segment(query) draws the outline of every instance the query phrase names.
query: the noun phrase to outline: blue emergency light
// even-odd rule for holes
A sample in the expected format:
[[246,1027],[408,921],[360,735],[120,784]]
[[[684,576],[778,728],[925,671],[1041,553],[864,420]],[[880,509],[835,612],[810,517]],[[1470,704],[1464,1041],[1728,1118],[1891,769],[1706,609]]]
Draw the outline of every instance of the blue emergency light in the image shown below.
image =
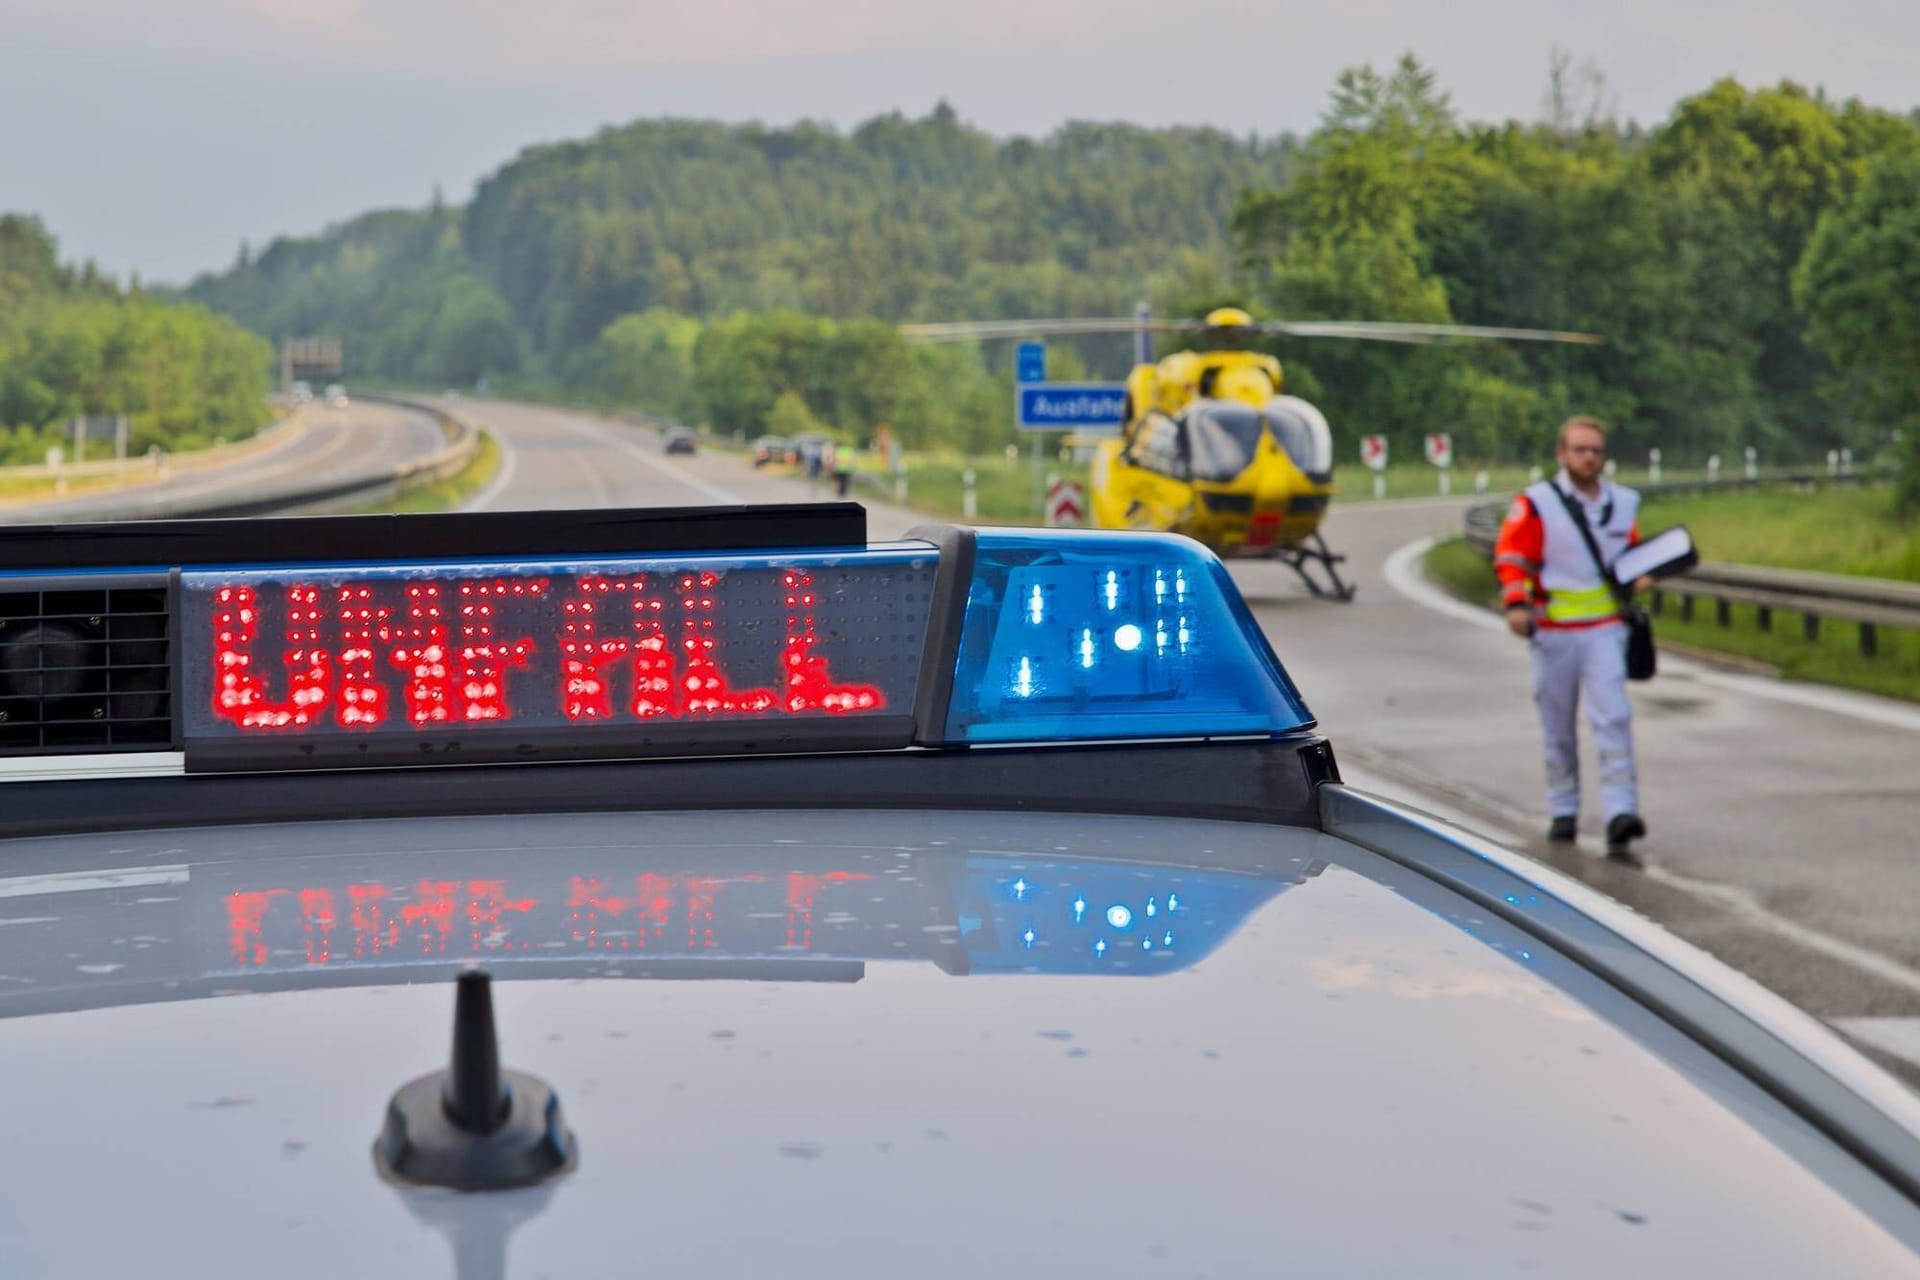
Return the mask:
[[1022,743],[1279,734],[1306,727],[1312,719],[1219,559],[1198,543],[1178,535],[1065,531],[1005,533],[979,533],[944,736],[951,743]]

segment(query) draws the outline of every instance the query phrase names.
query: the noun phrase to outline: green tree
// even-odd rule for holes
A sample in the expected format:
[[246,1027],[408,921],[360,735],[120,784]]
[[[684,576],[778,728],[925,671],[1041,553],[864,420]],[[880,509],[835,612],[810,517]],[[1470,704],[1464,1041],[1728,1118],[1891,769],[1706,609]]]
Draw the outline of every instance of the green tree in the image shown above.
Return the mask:
[[1920,511],[1920,146],[1911,144],[1884,155],[1870,166],[1852,200],[1821,218],[1793,280],[1794,295],[1807,313],[1811,338],[1849,378],[1849,388],[1859,403],[1883,422],[1900,427],[1905,438],[1899,504],[1904,512]]
[[791,439],[802,435],[822,434],[825,426],[814,416],[802,395],[793,391],[783,391],[776,399],[765,420],[764,426],[768,433]]
[[1805,323],[1791,295],[1790,278],[1822,213],[1846,200],[1864,165],[1867,147],[1884,146],[1892,123],[1852,102],[1842,109],[1790,82],[1751,92],[1732,80],[1722,80],[1704,93],[1682,101],[1672,120],[1649,139],[1646,168],[1655,181],[1688,191],[1696,203],[1718,205],[1713,217],[1721,244],[1743,259],[1757,288],[1748,291],[1733,314],[1756,346],[1749,362],[1758,394],[1756,433],[1789,448],[1799,436],[1824,434],[1830,410],[1818,392],[1831,373],[1831,364],[1805,340]]
[[481,377],[512,373],[517,366],[519,342],[507,305],[491,287],[470,277],[460,277],[449,284],[441,301],[432,329],[431,360],[443,381],[456,385],[471,384]]
[[589,388],[609,404],[637,406],[672,419],[689,418],[699,413],[695,390],[694,350],[702,328],[697,320],[661,308],[620,317],[603,330],[592,350],[584,377]]
[[264,341],[197,307],[165,302],[131,288],[124,294],[89,265],[78,271],[58,265],[54,241],[33,218],[0,216],[0,456],[11,462],[36,462],[61,436],[69,419],[79,415],[127,415],[135,449],[151,444],[180,448],[245,435],[267,419],[269,351]]
[[[1471,185],[1473,158],[1462,140],[1449,102],[1429,70],[1409,55],[1387,76],[1363,66],[1342,73],[1294,181],[1281,190],[1244,195],[1233,216],[1244,275],[1265,307],[1286,318],[1370,319],[1441,323],[1452,321],[1446,281],[1432,271],[1431,229],[1456,221]],[[1417,434],[1457,421],[1462,415],[1448,375],[1453,356],[1334,340],[1307,340],[1285,348],[1291,366],[1331,397],[1330,423],[1343,435],[1384,429],[1405,445]]]

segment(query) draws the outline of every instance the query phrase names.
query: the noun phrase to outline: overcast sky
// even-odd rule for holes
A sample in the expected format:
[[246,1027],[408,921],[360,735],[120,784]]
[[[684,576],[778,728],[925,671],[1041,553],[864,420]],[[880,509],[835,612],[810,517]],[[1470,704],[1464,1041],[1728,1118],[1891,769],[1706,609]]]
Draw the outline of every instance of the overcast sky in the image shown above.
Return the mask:
[[1339,68],[1367,61],[1383,66],[1409,48],[1433,66],[1468,119],[1538,116],[1552,47],[1599,65],[1623,115],[1651,123],[1722,74],[1761,84],[1788,78],[1905,112],[1920,103],[1920,3],[1915,0],[1609,0],[1297,2],[1293,0],[977,0],[907,6],[855,0],[0,0],[0,209],[38,212],[62,241],[63,256],[174,283],[231,261],[241,240],[308,232],[371,207],[424,204],[437,182],[454,201],[524,146],[660,114],[784,123],[806,116],[848,126],[883,110],[922,115],[943,96],[970,122],[998,134],[1043,133],[1069,118],[1205,124],[1266,134],[1311,129]]

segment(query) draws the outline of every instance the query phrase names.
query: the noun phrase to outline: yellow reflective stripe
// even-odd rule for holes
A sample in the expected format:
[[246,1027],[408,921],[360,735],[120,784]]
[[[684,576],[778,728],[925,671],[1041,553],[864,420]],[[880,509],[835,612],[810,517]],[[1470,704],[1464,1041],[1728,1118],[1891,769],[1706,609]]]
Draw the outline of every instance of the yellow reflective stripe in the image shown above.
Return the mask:
[[1574,622],[1604,619],[1617,615],[1618,607],[1611,591],[1603,584],[1591,588],[1574,590],[1554,590],[1549,592],[1546,616],[1548,620],[1556,622]]

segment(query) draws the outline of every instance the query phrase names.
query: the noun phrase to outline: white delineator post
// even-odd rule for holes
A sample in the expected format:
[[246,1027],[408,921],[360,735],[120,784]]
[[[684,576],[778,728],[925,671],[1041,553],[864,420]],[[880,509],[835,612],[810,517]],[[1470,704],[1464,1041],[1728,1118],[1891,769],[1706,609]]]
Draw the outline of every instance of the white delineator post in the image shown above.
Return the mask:
[[977,517],[976,472],[971,468],[967,468],[962,473],[963,489],[963,516],[969,522],[974,521]]
[[1649,482],[1656,484],[1660,482],[1661,474],[1661,451],[1657,446],[1649,449],[1649,464],[1648,468]]
[[1746,478],[1750,481],[1757,479],[1757,448],[1748,445],[1744,450]]
[[1707,461],[1707,478],[1709,483],[1718,483],[1721,462],[1719,456],[1715,454],[1710,456]]

